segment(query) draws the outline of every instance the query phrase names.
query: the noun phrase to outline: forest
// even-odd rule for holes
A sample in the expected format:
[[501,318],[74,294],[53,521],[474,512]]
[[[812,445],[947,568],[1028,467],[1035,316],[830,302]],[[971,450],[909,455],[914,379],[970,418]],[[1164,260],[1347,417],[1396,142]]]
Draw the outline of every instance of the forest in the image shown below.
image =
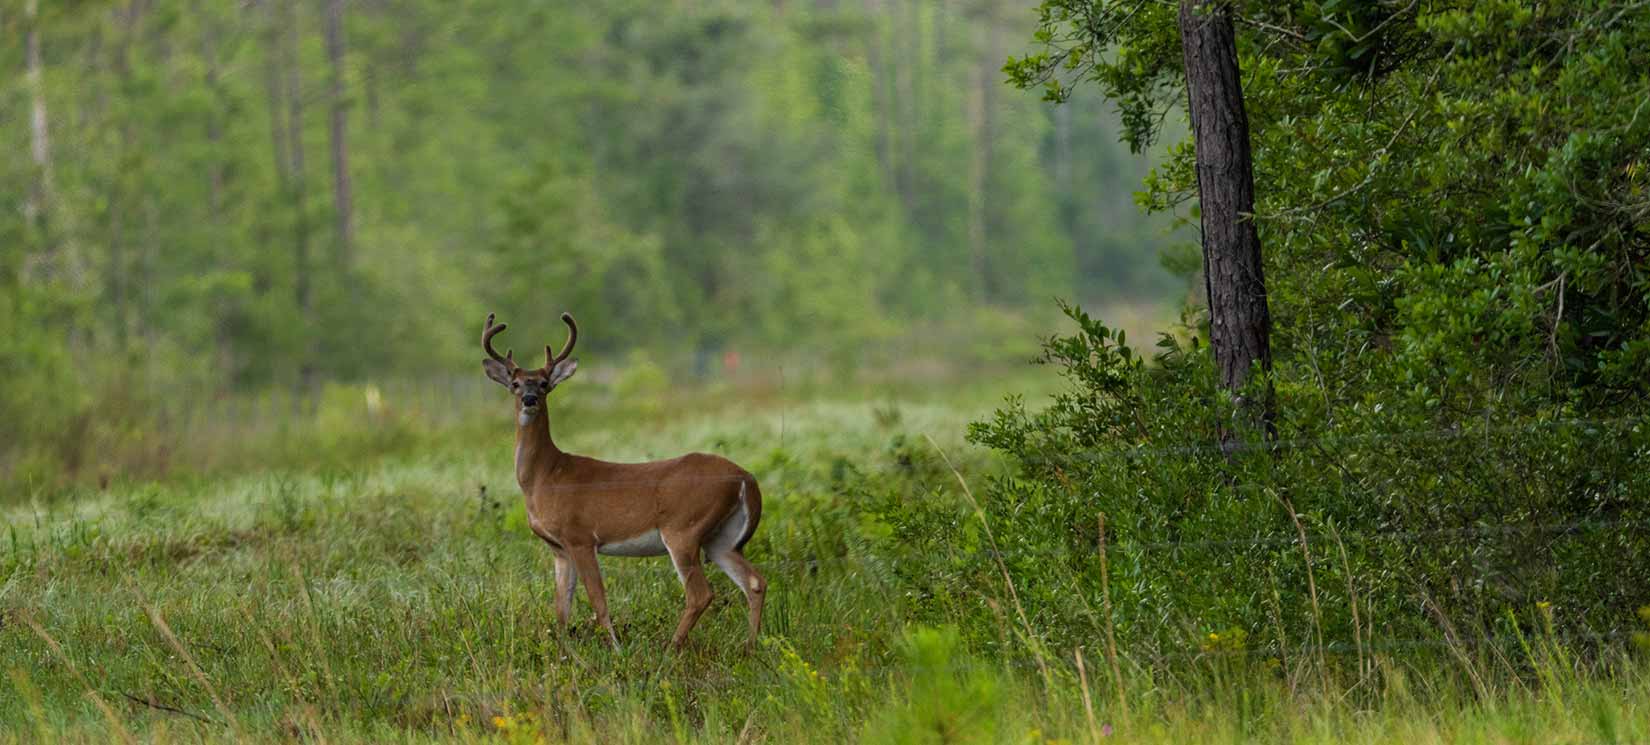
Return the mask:
[[[722,349],[831,361],[868,345],[895,350],[942,327],[986,324],[995,340],[1030,329],[1015,319],[1049,312],[1054,296],[1150,306],[1174,299],[1177,281],[1156,256],[1171,223],[1142,217],[1130,200],[1148,165],[1117,142],[1118,124],[1097,93],[1070,107],[1048,108],[1003,86],[1002,57],[1029,34],[1032,19],[1003,2],[874,4],[829,12],[754,3],[466,3],[401,2],[28,2],[0,15],[8,42],[0,100],[1,185],[15,207],[2,213],[0,366],[9,382],[0,398],[0,461],[74,470],[73,442],[30,453],[27,445],[69,430],[96,441],[112,414],[133,419],[182,388],[203,397],[276,389],[313,394],[323,383],[451,378],[474,361],[472,338],[484,312],[498,310],[532,333],[554,333],[559,311],[574,311],[594,330],[587,348],[620,353],[637,349],[700,374]],[[74,364],[88,379],[67,388],[50,368]]]
[[[1650,742],[1650,91],[1650,5],[1642,0],[709,0],[605,3],[390,0],[0,0],[0,246],[0,742],[161,742],[1574,743]],[[735,522],[671,521],[715,499]],[[623,519],[652,530],[599,537]]]

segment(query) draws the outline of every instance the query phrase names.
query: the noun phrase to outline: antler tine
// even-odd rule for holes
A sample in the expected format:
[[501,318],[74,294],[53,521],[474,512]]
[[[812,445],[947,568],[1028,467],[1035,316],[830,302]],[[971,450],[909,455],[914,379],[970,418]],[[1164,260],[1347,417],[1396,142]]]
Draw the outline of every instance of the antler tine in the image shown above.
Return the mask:
[[561,318],[568,326],[570,330],[570,336],[560,355],[552,354],[552,348],[549,344],[545,347],[547,362],[546,369],[552,369],[557,364],[568,358],[575,346],[578,335],[578,329],[576,323],[570,313],[565,312],[561,314]]
[[513,360],[513,349],[509,354],[502,356],[498,354],[491,344],[491,339],[507,328],[507,324],[495,324],[495,314],[489,313],[486,320],[482,337],[482,342],[484,349],[491,359],[514,369],[516,365]]

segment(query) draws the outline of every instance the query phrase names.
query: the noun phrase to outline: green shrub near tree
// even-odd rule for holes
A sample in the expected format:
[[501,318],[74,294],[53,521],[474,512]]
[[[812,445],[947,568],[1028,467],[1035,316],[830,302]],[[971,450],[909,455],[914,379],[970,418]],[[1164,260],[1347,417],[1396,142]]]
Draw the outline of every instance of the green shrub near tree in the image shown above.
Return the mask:
[[[1650,479],[1643,464],[1650,450],[1650,428],[1641,419],[1477,418],[1441,427],[1431,417],[1394,406],[1331,428],[1286,429],[1278,443],[1250,447],[1228,458],[1216,443],[1219,423],[1235,413],[1204,350],[1165,338],[1151,365],[1125,344],[1123,335],[1069,306],[1080,332],[1048,339],[1042,361],[1057,367],[1069,385],[1043,408],[1016,400],[970,429],[970,439],[1007,454],[1014,469],[991,479],[977,516],[959,502],[879,492],[868,485],[897,570],[924,620],[970,619],[976,642],[1021,647],[1021,640],[1003,638],[989,605],[1005,602],[1004,578],[993,557],[1000,555],[1034,631],[1051,649],[1095,648],[1105,636],[1105,561],[1118,641],[1136,662],[1178,664],[1201,651],[1234,651],[1280,661],[1329,658],[1346,670],[1376,655],[1448,654],[1449,635],[1510,651],[1540,628],[1538,610],[1554,613],[1560,633],[1580,650],[1625,644],[1650,585]],[[1283,386],[1279,410],[1293,411],[1316,390]],[[1104,514],[1107,546],[1102,557],[1098,522]]]
[[[1405,646],[1515,648],[1547,618],[1581,649],[1624,642],[1650,595],[1650,423],[1644,420],[1650,383],[1650,78],[1650,17],[1628,3],[1369,3],[1236,3],[1241,63],[1257,168],[1257,212],[1274,323],[1279,440],[1224,457],[1215,445],[1234,399],[1216,388],[1204,316],[1193,306],[1179,335],[1165,335],[1149,360],[1079,308],[1065,308],[1080,331],[1047,339],[1041,359],[1066,375],[1070,388],[1044,408],[1013,400],[970,436],[1012,457],[1014,472],[994,480],[982,505],[1033,626],[1063,649],[1103,634],[1098,518],[1104,512],[1118,637],[1144,659],[1215,645],[1286,660],[1304,655],[1346,663]],[[1173,5],[1055,0],[1041,4],[1041,51],[1008,64],[1021,86],[1043,85],[1051,100],[1095,84],[1120,105],[1131,145],[1146,146],[1184,94]],[[915,594],[932,618],[990,618],[980,606],[1003,581],[975,515],[936,502],[893,499],[882,508],[911,587],[944,588]],[[1189,143],[1146,181],[1146,205],[1165,210],[1196,198]],[[985,644],[1001,635],[984,620],[970,631]]]

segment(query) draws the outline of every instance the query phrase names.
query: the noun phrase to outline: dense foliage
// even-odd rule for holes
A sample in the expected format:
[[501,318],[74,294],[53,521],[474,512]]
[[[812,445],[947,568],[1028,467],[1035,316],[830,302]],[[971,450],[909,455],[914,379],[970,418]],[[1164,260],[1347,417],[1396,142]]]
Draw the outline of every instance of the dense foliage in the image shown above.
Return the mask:
[[[985,604],[1003,601],[1006,570],[1038,636],[1055,651],[1101,639],[1110,612],[1120,642],[1136,660],[1174,663],[1191,650],[1259,655],[1277,661],[1330,659],[1340,670],[1362,670],[1375,655],[1443,654],[1449,634],[1463,634],[1504,652],[1549,623],[1581,647],[1625,643],[1638,623],[1632,614],[1649,601],[1650,570],[1641,559],[1650,549],[1650,428],[1640,419],[1474,418],[1436,429],[1423,412],[1386,412],[1315,432],[1291,431],[1282,441],[1225,455],[1215,443],[1219,423],[1236,412],[1220,390],[1207,352],[1167,338],[1150,366],[1115,332],[1076,308],[1067,308],[1081,331],[1048,339],[1042,361],[1060,369],[1069,387],[1038,411],[1017,400],[970,429],[970,438],[1011,456],[1014,473],[992,479],[977,514],[954,501],[882,494],[877,512],[900,559],[895,564],[924,619],[972,618],[982,642],[1001,636]],[[1285,412],[1304,403],[1297,393],[1281,397]],[[1108,546],[1102,550],[1098,525],[1103,513]]]
[[[1126,641],[1164,650],[1195,636],[1217,651],[1257,651],[1275,659],[1343,653],[1362,668],[1374,652],[1431,644],[1465,627],[1514,648],[1529,630],[1550,622],[1588,642],[1622,642],[1650,583],[1642,558],[1650,547],[1650,426],[1643,419],[1650,378],[1650,126],[1650,17],[1635,3],[1236,3],[1241,64],[1256,161],[1257,212],[1274,323],[1280,441],[1226,458],[1211,446],[1233,404],[1214,387],[1205,320],[1194,307],[1180,337],[1167,336],[1150,365],[1120,335],[1072,307],[1080,332],[1048,339],[1043,360],[1064,370],[1071,388],[1040,412],[1013,401],[971,436],[1014,457],[1017,473],[994,482],[978,516],[901,502],[885,511],[914,556],[902,566],[915,585],[945,588],[923,598],[936,617],[952,617],[1003,581],[975,522],[990,521],[1029,613],[1068,646],[1102,633],[1098,513],[1106,514],[1117,631]],[[1131,145],[1144,146],[1184,94],[1174,4],[1102,0],[1051,0],[1042,4],[1041,52],[1008,64],[1017,81],[1057,100],[1094,83],[1120,104]],[[1160,210],[1196,197],[1188,142],[1147,181],[1149,205]]]
[[[1604,1],[1561,3],[1486,2],[1346,3],[1238,3],[1241,68],[1255,151],[1258,224],[1266,257],[1281,385],[1311,390],[1286,414],[1307,429],[1345,419],[1421,410],[1440,423],[1494,412],[1562,415],[1636,410],[1650,384],[1650,124],[1645,109],[1650,93],[1650,17],[1634,3]],[[1052,0],[1043,4],[1040,38],[1048,49],[1009,64],[1022,86],[1043,82],[1056,100],[1090,79],[1121,105],[1130,143],[1139,148],[1157,134],[1156,122],[1184,96],[1173,6],[1123,1]],[[1195,197],[1190,146],[1181,146],[1174,160],[1147,181],[1152,206],[1163,208]]]
[[[1053,111],[1003,89],[999,60],[1031,20],[1000,2],[870,4],[471,2],[461,10],[424,0],[32,3],[0,3],[4,48],[38,50],[0,57],[0,190],[8,203],[0,219],[0,465],[16,464],[25,444],[32,471],[79,463],[83,451],[161,423],[124,421],[176,398],[350,381],[474,376],[476,327],[489,309],[510,320],[517,351],[559,338],[558,312],[571,309],[587,328],[581,349],[604,353],[648,346],[666,364],[701,369],[723,347],[841,357],[933,324],[951,324],[966,356],[1027,327],[1001,319],[1042,311],[1053,294],[1095,299],[1158,298],[1175,283],[1152,256],[1164,233],[1127,207],[1144,167],[1120,145],[1099,96]],[[340,50],[328,44],[336,7]]]

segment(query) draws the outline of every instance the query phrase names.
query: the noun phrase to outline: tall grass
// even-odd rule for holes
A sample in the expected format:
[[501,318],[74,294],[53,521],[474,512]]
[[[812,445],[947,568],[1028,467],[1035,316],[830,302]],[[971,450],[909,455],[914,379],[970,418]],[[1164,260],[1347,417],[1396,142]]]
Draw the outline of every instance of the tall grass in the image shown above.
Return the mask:
[[[553,624],[551,555],[529,531],[511,473],[507,402],[474,421],[419,427],[414,442],[362,461],[323,451],[266,466],[128,484],[51,500],[14,495],[0,510],[0,743],[146,741],[865,742],[1650,742],[1650,674],[1626,652],[1577,656],[1538,621],[1518,660],[1500,660],[1443,636],[1424,654],[1369,649],[1367,661],[1352,666],[1327,653],[1279,662],[1215,641],[1167,667],[1138,650],[1118,649],[1114,676],[1101,638],[1079,650],[1047,647],[1048,631],[1015,611],[1010,571],[984,603],[1004,643],[978,649],[954,628],[914,626],[910,609],[921,593],[945,591],[902,582],[883,527],[867,516],[863,490],[873,487],[904,500],[952,500],[964,521],[986,519],[968,506],[968,486],[1000,467],[989,454],[959,441],[966,421],[984,416],[1002,391],[1047,388],[1048,380],[1021,378],[939,389],[914,387],[678,397],[668,391],[566,405],[553,411],[553,429],[564,448],[616,459],[640,459],[700,448],[728,454],[758,474],[769,503],[750,553],[772,582],[761,648],[746,654],[738,594],[723,577],[712,578],[718,598],[680,654],[662,653],[682,603],[678,582],[664,561],[612,559],[603,564],[622,648],[608,650],[580,599],[577,625],[565,633]],[[936,445],[956,469],[938,467]]]

